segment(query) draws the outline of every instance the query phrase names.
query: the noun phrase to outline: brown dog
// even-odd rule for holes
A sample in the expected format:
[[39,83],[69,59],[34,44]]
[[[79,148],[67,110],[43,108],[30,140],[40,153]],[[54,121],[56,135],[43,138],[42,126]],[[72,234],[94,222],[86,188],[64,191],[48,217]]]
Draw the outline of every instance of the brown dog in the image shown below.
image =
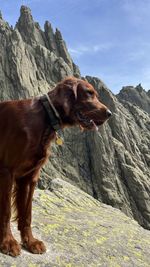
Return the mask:
[[0,249],[3,253],[15,256],[20,255],[20,246],[14,238],[11,232],[10,226],[11,208],[11,200],[12,196],[17,213],[16,217],[21,235],[22,243],[27,249],[33,253],[43,253],[46,249],[42,241],[35,239],[32,234],[31,227],[31,214],[33,193],[38,179],[40,169],[47,159],[47,150],[52,140],[56,138],[56,133],[57,129],[75,125],[79,125],[84,129],[95,129],[106,121],[111,114],[107,107],[99,101],[97,93],[92,86],[88,82],[74,78],[67,78],[56,86],[52,91],[48,92],[47,96],[39,97],[32,99],[13,101],[6,101],[0,103],[0,188]]

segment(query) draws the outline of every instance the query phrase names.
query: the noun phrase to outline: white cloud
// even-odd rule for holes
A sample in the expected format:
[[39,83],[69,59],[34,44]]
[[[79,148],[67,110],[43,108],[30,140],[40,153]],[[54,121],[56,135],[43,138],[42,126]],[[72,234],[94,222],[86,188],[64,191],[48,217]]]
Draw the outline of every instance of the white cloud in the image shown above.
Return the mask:
[[78,46],[75,48],[71,47],[68,49],[71,55],[75,57],[79,57],[85,54],[89,54],[93,53],[102,52],[106,51],[112,48],[113,46],[113,44],[109,43],[102,43],[102,44],[86,45],[82,45]]
[[101,43],[103,44],[94,45],[93,48],[94,52],[105,51],[111,49],[114,45],[111,43]]
[[68,48],[69,53],[73,56],[78,57],[83,54],[82,53],[80,50],[79,50],[72,48]]
[[86,53],[89,53],[90,51],[90,47],[86,46],[80,46],[76,48],[68,48],[70,54],[74,57],[79,57]]

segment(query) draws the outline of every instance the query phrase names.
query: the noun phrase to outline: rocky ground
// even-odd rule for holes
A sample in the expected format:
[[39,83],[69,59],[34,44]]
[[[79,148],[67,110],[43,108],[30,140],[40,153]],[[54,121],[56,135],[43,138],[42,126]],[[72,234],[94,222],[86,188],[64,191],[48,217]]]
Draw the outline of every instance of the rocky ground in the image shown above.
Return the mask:
[[[101,203],[79,189],[61,180],[56,180],[51,182],[50,191],[37,190],[34,197],[33,214],[33,231],[35,235],[45,241],[47,248],[46,254],[40,255],[34,255],[24,250],[20,256],[16,258],[0,254],[0,266],[7,267],[53,267],[101,267],[150,267],[150,232],[144,229],[131,219],[118,210]],[[13,232],[20,240],[15,226],[13,223]]]

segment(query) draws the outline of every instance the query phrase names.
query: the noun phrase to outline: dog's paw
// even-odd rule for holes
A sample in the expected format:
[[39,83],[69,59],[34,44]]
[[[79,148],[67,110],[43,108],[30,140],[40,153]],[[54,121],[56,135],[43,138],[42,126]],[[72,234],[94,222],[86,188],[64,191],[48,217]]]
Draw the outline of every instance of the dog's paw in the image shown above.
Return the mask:
[[23,246],[24,247],[29,251],[35,254],[42,254],[46,252],[46,248],[43,242],[36,239],[33,239],[35,240],[29,242],[25,242],[22,244]]
[[1,242],[0,247],[0,251],[5,254],[15,257],[19,255],[20,255],[21,251],[21,247],[15,239],[5,239],[5,241]]

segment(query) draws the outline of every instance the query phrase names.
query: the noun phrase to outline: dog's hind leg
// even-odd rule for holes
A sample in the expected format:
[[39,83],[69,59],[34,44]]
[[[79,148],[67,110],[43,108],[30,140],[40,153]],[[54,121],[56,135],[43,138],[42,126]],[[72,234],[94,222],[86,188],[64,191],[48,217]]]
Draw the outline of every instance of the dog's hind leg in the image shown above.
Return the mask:
[[14,238],[11,231],[10,227],[11,209],[11,199],[13,182],[13,178],[11,174],[7,168],[1,167],[0,168],[0,251],[5,254],[8,254],[12,256],[16,256],[20,254],[21,247],[20,246]]
[[18,215],[18,229],[20,230],[22,242],[23,246],[28,250],[33,253],[38,254],[44,253],[46,250],[44,243],[34,238],[32,234],[31,224],[32,210],[32,200],[34,191],[36,184],[36,180],[32,179],[33,176],[27,176],[19,179],[17,183],[16,202],[17,209]]

